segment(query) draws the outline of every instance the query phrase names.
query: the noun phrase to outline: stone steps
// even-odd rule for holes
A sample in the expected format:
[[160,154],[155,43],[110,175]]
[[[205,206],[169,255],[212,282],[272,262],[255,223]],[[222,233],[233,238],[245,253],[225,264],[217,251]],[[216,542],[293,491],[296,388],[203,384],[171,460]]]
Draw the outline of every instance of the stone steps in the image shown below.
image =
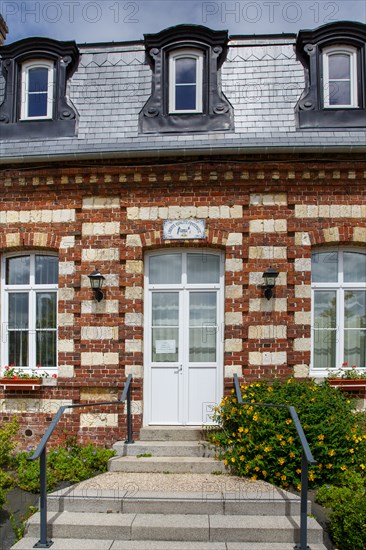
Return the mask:
[[[87,534],[88,538],[101,540],[170,541],[230,542],[293,543],[299,540],[299,517],[251,515],[247,516],[234,515],[156,514],[128,513],[119,514],[115,513],[104,514],[93,512],[84,513],[63,511],[65,512],[50,512],[48,536],[52,538],[76,538],[83,539]],[[322,544],[323,534],[321,527],[314,519],[308,518],[308,542]],[[29,519],[27,536],[35,538],[39,533],[39,512]]]
[[205,457],[179,456],[163,456],[144,458],[146,457],[123,456],[125,457],[115,457],[109,460],[108,468],[110,472],[123,472],[128,473],[139,472],[158,473],[156,472],[169,473],[194,473],[198,474],[221,473],[225,472],[225,467],[223,463],[212,458]]

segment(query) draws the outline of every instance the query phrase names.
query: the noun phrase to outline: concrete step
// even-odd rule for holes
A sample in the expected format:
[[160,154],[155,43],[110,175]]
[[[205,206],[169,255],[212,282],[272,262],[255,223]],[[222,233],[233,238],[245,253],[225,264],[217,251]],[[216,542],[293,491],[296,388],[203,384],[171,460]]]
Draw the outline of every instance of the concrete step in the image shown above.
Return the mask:
[[[120,514],[116,513],[104,514],[96,513],[54,512],[48,514],[48,536],[52,538],[59,538],[82,539],[87,535],[91,539],[101,540],[170,541],[233,542],[282,543],[296,543],[299,539],[299,525],[300,521],[298,516],[289,517],[271,516],[206,515],[180,514],[169,515],[163,514]],[[308,518],[308,542],[322,544],[323,532],[319,524],[312,518]],[[28,520],[27,531],[27,536],[33,538],[39,536],[39,512]],[[71,549],[66,544],[65,548]]]
[[143,441],[199,441],[203,439],[203,430],[200,428],[188,426],[147,426],[140,429],[140,440]]
[[108,470],[111,472],[127,472],[172,473],[202,473],[225,472],[225,467],[223,462],[208,457],[156,456],[147,458],[145,457],[138,458],[134,456],[125,456],[123,457],[114,457],[108,461]]
[[[159,492],[137,491],[132,493],[125,490],[122,495],[112,491],[101,493],[93,488],[86,491],[81,491],[76,488],[63,489],[48,496],[48,511],[54,512],[117,513],[169,514],[214,515],[248,515],[295,516],[300,514],[300,498],[290,493],[274,488],[267,491],[247,493],[240,498],[232,493],[219,494],[202,491],[196,493],[188,492]],[[311,508],[309,504],[309,513]]]
[[[243,542],[238,543],[212,542],[166,541],[155,541],[151,540],[137,541],[78,539],[53,538],[52,550],[93,550],[293,550],[295,543],[259,543],[251,542],[247,543]],[[31,537],[23,539],[13,546],[11,550],[33,550],[35,544],[39,541],[38,537]],[[317,544],[311,543],[311,550],[327,550],[323,544]]]
[[212,457],[214,455],[214,451],[210,449],[208,443],[197,441],[186,441],[166,440],[162,441],[158,440],[146,440],[142,441],[138,441],[133,444],[127,444],[124,442],[116,442],[113,447],[117,454],[117,456],[135,456],[148,453],[155,457],[158,456],[170,456],[201,457],[208,456]]

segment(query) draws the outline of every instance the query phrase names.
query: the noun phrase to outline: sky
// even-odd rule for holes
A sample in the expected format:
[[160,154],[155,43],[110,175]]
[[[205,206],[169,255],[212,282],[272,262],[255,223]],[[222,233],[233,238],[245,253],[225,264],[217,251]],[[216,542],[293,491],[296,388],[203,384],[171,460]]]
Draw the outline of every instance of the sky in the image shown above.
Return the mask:
[[154,33],[171,26],[183,23],[200,24],[215,29],[225,29],[232,35],[296,33],[301,29],[312,29],[332,21],[351,20],[366,23],[366,0],[255,0],[227,1],[155,0],[0,0],[0,12],[6,21],[10,31],[5,44],[31,36],[44,36],[60,40],[74,40],[78,43],[133,41],[143,39],[144,33]]

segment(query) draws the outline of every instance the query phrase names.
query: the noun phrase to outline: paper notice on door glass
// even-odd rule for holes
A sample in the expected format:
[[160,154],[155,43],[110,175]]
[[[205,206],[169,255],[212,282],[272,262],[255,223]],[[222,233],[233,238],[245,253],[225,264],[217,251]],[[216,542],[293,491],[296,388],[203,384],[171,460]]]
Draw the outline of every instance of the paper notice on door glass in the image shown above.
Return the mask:
[[166,354],[175,353],[176,351],[176,341],[174,340],[156,340],[156,353],[159,354]]

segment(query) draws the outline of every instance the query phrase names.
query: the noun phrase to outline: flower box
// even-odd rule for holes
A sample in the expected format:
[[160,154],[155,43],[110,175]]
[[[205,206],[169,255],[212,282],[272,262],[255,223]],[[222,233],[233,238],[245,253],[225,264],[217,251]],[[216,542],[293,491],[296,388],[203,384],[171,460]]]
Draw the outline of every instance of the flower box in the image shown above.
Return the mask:
[[39,389],[42,384],[42,378],[28,378],[30,379],[24,378],[0,378],[0,387],[2,387],[6,390],[34,390]]
[[357,397],[366,397],[366,379],[352,379],[332,378],[328,378],[328,381],[331,386],[338,388],[342,391],[347,392],[352,392],[357,393]]

